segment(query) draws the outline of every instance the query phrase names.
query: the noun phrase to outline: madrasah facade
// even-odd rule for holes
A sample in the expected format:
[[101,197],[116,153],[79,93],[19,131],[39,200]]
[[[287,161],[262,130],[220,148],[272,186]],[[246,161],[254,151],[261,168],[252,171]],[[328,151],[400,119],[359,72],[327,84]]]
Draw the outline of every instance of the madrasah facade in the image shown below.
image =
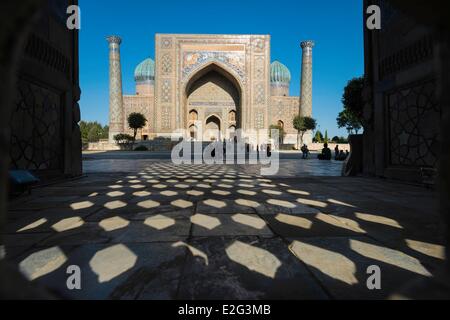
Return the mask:
[[[203,35],[181,34],[155,34],[155,59],[147,58],[136,67],[134,75],[136,90],[134,95],[124,95],[122,89],[122,78],[120,48],[123,40],[117,36],[108,36],[110,72],[110,143],[114,141],[114,136],[119,133],[130,133],[127,120],[129,114],[135,112],[142,113],[148,121],[146,127],[139,131],[138,139],[149,140],[158,137],[169,137],[179,129],[186,129],[193,140],[202,141],[213,141],[233,138],[236,129],[251,130],[269,129],[272,124],[282,126],[286,134],[284,144],[296,144],[297,133],[293,126],[293,120],[296,115],[312,116],[312,51],[315,43],[311,41],[302,41],[301,97],[290,96],[291,73],[285,65],[278,61],[271,62],[270,35]],[[304,138],[304,143],[311,143],[312,133],[307,133]]]

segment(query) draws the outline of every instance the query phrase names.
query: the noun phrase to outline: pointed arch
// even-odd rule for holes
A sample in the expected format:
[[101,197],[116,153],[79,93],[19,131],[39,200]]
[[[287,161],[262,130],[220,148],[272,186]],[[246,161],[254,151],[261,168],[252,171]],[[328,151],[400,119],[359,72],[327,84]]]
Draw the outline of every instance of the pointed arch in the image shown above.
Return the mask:
[[[209,77],[213,76],[222,78],[223,83],[226,83],[226,91],[230,93],[230,95],[234,101],[234,106],[233,108],[236,115],[236,119],[232,124],[238,128],[242,128],[243,118],[243,114],[242,110],[243,102],[243,84],[240,78],[232,69],[221,63],[216,61],[208,61],[193,71],[186,80],[186,81],[183,87],[183,120],[182,120],[187,128],[190,123],[190,112],[193,107],[188,102],[189,98],[194,91],[204,85]],[[220,116],[222,135],[224,135],[228,125],[228,113],[233,110],[226,109]],[[196,109],[197,110],[203,124],[206,125],[206,114],[201,112],[201,107]]]

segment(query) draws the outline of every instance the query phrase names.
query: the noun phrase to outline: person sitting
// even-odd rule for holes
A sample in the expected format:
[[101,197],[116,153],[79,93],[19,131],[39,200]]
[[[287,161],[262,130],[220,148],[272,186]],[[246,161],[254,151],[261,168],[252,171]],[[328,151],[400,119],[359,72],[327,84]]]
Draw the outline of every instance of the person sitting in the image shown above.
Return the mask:
[[325,142],[324,147],[322,150],[322,153],[318,155],[318,159],[321,160],[331,160],[332,156],[331,150],[328,148],[328,144],[326,143]]
[[335,152],[335,160],[338,160],[340,153],[339,147],[337,144],[334,150]]
[[347,156],[343,150],[341,150],[336,160],[339,161],[345,161],[347,157]]
[[301,147],[302,155],[302,159],[307,159],[309,154],[309,150],[306,144],[305,144]]

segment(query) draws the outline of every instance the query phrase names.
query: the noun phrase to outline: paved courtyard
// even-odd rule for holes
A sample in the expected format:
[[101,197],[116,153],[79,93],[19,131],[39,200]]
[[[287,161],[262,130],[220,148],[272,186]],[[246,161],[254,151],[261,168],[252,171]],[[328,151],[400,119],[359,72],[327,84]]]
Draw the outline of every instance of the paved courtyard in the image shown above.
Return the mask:
[[[79,299],[372,299],[386,298],[410,280],[431,278],[443,263],[444,253],[441,225],[436,210],[433,192],[424,188],[375,179],[339,177],[341,164],[282,157],[280,175],[262,178],[257,167],[189,165],[176,166],[162,156],[151,159],[146,156],[117,154],[85,154],[85,177],[34,190],[32,194],[15,200],[10,207],[9,220],[4,236],[6,258],[15,263],[30,280],[50,289],[56,296]],[[80,266],[82,273],[82,290],[67,290],[67,268],[70,264]],[[367,268],[372,265],[380,266],[382,274],[382,290],[367,290]]]

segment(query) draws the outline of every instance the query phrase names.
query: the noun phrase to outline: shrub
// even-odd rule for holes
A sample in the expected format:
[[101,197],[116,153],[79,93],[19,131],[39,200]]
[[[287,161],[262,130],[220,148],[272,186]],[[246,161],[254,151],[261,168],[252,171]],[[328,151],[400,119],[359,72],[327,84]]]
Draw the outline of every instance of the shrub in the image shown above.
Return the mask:
[[294,117],[293,124],[294,128],[298,131],[298,139],[297,137],[298,143],[298,144],[299,149],[302,142],[303,144],[303,140],[304,134],[308,131],[312,131],[316,129],[317,125],[317,124],[316,120],[310,117],[297,115],[299,116]]
[[115,143],[116,142],[121,148],[122,149],[129,149],[133,144],[133,136],[126,134],[121,133],[114,136]]
[[144,128],[148,120],[147,120],[143,114],[139,113],[131,113],[128,117],[128,122],[129,126],[133,131],[133,142],[136,140],[137,132],[140,129]]

